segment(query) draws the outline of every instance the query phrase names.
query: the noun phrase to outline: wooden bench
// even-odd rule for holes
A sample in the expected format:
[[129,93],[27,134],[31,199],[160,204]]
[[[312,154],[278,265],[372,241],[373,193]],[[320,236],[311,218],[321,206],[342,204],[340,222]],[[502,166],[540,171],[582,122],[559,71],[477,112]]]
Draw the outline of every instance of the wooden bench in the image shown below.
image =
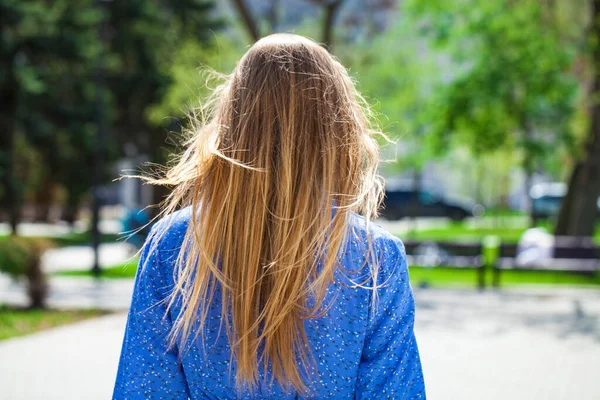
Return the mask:
[[539,270],[552,271],[573,272],[589,274],[593,274],[600,269],[600,248],[594,244],[592,238],[584,237],[555,237],[554,244],[552,248],[552,258],[544,259],[538,262],[521,265],[517,263],[517,244],[501,244],[499,247],[499,254],[493,268],[493,272],[492,287],[500,287],[501,272],[504,270],[521,270],[534,271]]
[[443,267],[463,269],[475,269],[477,273],[476,286],[480,289],[485,289],[485,260],[482,253],[483,247],[481,242],[461,242],[431,241],[418,241],[404,240],[404,244],[406,251],[408,264],[411,265],[427,267]]

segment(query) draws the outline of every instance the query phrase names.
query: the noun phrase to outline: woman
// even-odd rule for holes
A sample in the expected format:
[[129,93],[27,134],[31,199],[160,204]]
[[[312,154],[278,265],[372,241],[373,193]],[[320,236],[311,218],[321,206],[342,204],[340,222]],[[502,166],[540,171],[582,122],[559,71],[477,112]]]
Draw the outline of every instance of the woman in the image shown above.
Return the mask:
[[225,399],[299,398],[332,399],[425,398],[423,378],[413,330],[414,306],[402,242],[369,221],[376,214],[381,198],[381,184],[376,172],[378,152],[364,107],[345,69],[319,45],[298,35],[278,34],[264,38],[249,49],[227,80],[215,93],[212,110],[204,125],[197,121],[182,155],[165,177],[151,182],[174,187],[163,211],[165,216],[153,229],[143,250],[125,335],[114,395],[116,399],[160,398]]

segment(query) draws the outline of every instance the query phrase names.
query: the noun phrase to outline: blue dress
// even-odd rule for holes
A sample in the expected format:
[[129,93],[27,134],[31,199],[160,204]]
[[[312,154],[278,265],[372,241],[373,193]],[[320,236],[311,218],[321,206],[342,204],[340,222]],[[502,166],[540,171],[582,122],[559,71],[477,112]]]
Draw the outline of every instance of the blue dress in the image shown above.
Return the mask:
[[[143,250],[138,271],[122,349],[113,399],[353,399],[425,399],[423,374],[413,328],[415,307],[407,269],[405,251],[402,242],[377,225],[371,223],[369,228],[379,266],[377,295],[374,309],[371,289],[356,286],[356,282],[363,283],[368,268],[360,268],[365,260],[366,233],[363,218],[353,213],[350,218],[348,240],[341,255],[344,272],[337,272],[323,303],[330,306],[322,317],[305,321],[307,336],[315,362],[308,368],[306,380],[310,390],[304,397],[284,390],[276,384],[268,386],[269,378],[260,380],[266,382],[252,392],[235,390],[235,361],[230,362],[230,350],[226,334],[220,330],[221,306],[218,293],[213,300],[206,322],[204,344],[198,339],[190,339],[188,350],[180,352],[178,347],[169,349],[165,340],[178,310],[173,308],[168,314],[163,301],[173,286],[172,272],[191,214],[188,208],[167,217],[174,219],[158,244],[152,235]],[[164,219],[156,225],[155,230],[165,229]]]

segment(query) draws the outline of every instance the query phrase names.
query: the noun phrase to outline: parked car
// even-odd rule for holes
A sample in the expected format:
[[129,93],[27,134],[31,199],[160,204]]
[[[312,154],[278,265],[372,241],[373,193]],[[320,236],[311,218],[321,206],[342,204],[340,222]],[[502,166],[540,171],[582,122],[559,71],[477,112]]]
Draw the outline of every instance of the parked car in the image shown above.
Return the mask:
[[[566,184],[557,182],[551,182],[549,183],[542,183],[534,185],[530,191],[532,211],[532,216],[534,220],[556,217],[559,212],[563,200],[566,195],[568,189]],[[600,217],[600,198],[597,199],[597,217]]]
[[443,197],[428,191],[400,190],[388,190],[385,195],[384,204],[381,215],[390,220],[396,220],[408,217],[448,217],[455,221],[460,221],[466,218],[474,215],[473,210],[478,208],[475,204],[467,201],[454,201]]

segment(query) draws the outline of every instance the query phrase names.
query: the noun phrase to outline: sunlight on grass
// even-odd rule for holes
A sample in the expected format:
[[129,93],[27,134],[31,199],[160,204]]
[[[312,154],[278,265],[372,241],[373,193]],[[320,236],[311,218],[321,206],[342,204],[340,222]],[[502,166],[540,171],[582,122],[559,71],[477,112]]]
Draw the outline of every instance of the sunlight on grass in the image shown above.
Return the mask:
[[21,308],[15,308],[4,305],[0,305],[0,340],[3,340],[36,332],[58,326],[108,314],[108,311],[90,310],[33,310]]
[[[134,278],[136,274],[138,264],[138,260],[134,259],[129,262],[112,267],[102,268],[101,273],[101,278],[115,279],[128,278]],[[53,274],[59,276],[82,277],[93,277],[91,270],[77,270],[75,271],[60,271]]]
[[[479,241],[488,236],[498,236],[503,242],[514,243],[518,242],[523,233],[529,228],[527,225],[518,226],[508,223],[506,219],[498,219],[497,221],[487,224],[473,222],[469,223],[461,222],[452,222],[445,226],[439,228],[429,229],[415,229],[403,233],[397,232],[391,232],[405,240],[456,241]],[[536,226],[552,232],[552,225],[548,222],[542,222]],[[595,242],[600,244],[600,226],[599,224],[594,237]]]
[[[517,285],[547,284],[574,285],[600,285],[600,270],[593,275],[563,272],[549,271],[520,271],[508,270],[502,272],[501,287]],[[477,281],[476,270],[468,270],[439,267],[430,268],[415,266],[409,266],[409,271],[411,282],[414,287],[418,286],[425,282],[429,285],[435,287],[457,286],[464,287],[475,287]],[[492,272],[490,268],[486,272],[486,287],[491,287]]]

